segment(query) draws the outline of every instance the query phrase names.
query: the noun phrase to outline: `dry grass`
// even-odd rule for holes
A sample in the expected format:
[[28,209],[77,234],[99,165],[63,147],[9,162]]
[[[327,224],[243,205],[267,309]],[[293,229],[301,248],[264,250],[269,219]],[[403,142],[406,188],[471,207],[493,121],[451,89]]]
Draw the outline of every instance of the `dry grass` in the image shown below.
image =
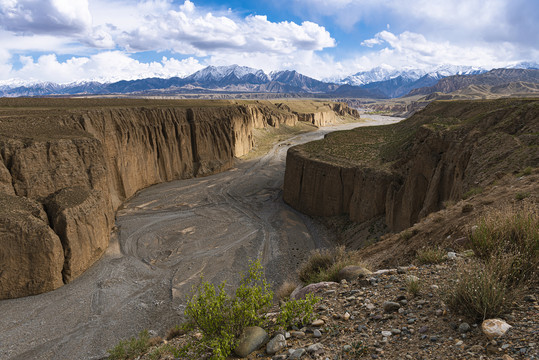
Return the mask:
[[444,261],[446,257],[446,252],[441,249],[437,247],[426,247],[419,249],[416,253],[416,262],[421,265],[430,264],[436,264],[440,263]]
[[448,305],[455,311],[476,320],[499,316],[509,309],[514,298],[522,292],[527,282],[536,278],[539,262],[539,219],[537,208],[528,204],[519,208],[512,206],[496,211],[491,212],[479,220],[479,224],[470,233],[470,242],[473,249],[478,258],[461,271],[456,285],[448,290]]
[[285,300],[289,299],[292,292],[298,287],[296,286],[301,285],[295,281],[287,280],[276,290],[275,295],[276,300]]
[[306,284],[324,281],[338,281],[337,276],[338,272],[343,268],[349,265],[357,265],[365,267],[365,266],[360,259],[359,252],[355,250],[351,251],[347,251],[343,245],[332,249],[317,249],[312,251],[308,259],[300,265],[298,271],[299,279]]

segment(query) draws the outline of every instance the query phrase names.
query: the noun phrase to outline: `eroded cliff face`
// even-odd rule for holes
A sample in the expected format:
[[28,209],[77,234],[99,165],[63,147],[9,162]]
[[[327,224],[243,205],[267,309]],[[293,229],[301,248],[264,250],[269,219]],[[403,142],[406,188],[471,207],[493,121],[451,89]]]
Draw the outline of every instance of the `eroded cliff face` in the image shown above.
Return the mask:
[[[310,215],[329,216],[348,214],[352,221],[362,222],[384,214],[388,227],[394,231],[405,229],[430,213],[441,209],[445,200],[459,200],[466,191],[473,187],[486,186],[502,174],[518,171],[528,166],[537,167],[539,162],[537,133],[539,129],[539,102],[531,100],[497,100],[499,101],[435,103],[423,111],[397,125],[389,125],[383,130],[374,131],[368,128],[358,128],[332,141],[333,135],[315,146],[303,145],[288,149],[283,197],[286,202],[298,210]],[[358,157],[349,156],[345,151],[355,148],[354,138],[360,136],[366,139],[378,136],[366,153]],[[370,159],[363,162],[362,157]]]
[[[24,110],[12,110],[13,104],[4,109],[8,114],[0,125],[0,201],[7,210],[0,215],[0,299],[36,294],[54,289],[78,277],[101,256],[107,247],[115,212],[122,203],[141,189],[156,183],[213,174],[228,169],[233,165],[234,157],[246,154],[254,145],[252,130],[269,126],[294,125],[301,120],[298,114],[264,103],[253,102],[236,104],[231,102],[209,103],[193,108],[186,102],[155,105],[144,101],[145,106],[126,106],[119,100],[94,101],[86,108],[75,101],[76,106],[71,106],[70,100],[54,100],[60,108],[48,110],[46,100],[39,100],[44,102],[43,109],[24,116]],[[323,118],[325,122],[337,120],[337,116],[313,114],[313,118]],[[344,114],[355,114],[352,110],[340,104],[339,111]]]

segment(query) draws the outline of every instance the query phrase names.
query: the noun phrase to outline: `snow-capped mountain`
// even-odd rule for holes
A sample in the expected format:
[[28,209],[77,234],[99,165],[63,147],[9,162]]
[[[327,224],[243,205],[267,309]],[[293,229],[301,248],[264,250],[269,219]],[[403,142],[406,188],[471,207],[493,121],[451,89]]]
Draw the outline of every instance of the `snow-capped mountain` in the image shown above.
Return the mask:
[[[291,70],[273,72],[268,75],[263,70],[235,65],[229,66],[209,66],[186,77],[156,78],[158,77],[133,80],[125,80],[109,83],[103,83],[95,81],[85,81],[68,84],[43,83],[31,84],[9,81],[0,85],[0,96],[41,96],[60,95],[105,94],[158,95],[162,94],[247,93],[274,93],[315,94],[319,96],[381,98],[390,98],[399,97],[421,88],[427,89],[415,92],[421,94],[432,89],[444,79],[456,75],[464,78],[486,73],[485,69],[467,66],[443,65],[430,70],[414,69],[395,69],[385,64],[366,72],[357,73],[341,80],[340,83],[320,81]],[[512,81],[536,81],[529,76],[519,79],[524,75],[515,70],[523,67],[534,69],[538,67],[536,63],[520,63],[511,65],[510,71],[496,73],[492,77],[508,77],[510,73]],[[458,79],[459,82],[469,81]]]
[[230,66],[209,66],[192,74],[185,78],[184,80],[202,83],[219,82],[226,80],[231,81],[238,80],[240,81],[245,80],[254,83],[260,83],[269,81],[271,79],[264,72],[263,70],[256,69],[248,67],[236,65],[232,65]]
[[469,75],[482,73],[488,71],[485,69],[476,67],[468,66],[451,65],[445,64],[429,70],[414,68],[407,68],[397,69],[389,65],[384,64],[367,71],[360,72],[335,81],[340,84],[346,84],[358,86],[366,85],[372,83],[390,80],[400,77],[402,80],[410,82],[416,81],[428,74],[429,78],[438,79],[453,75]]

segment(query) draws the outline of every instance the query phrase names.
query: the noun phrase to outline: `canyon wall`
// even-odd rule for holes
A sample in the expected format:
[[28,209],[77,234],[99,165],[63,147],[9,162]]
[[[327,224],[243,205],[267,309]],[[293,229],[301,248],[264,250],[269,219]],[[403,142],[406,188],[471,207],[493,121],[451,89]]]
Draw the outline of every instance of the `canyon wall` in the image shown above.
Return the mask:
[[[336,120],[339,115],[357,116],[357,112],[341,104],[328,103],[325,107],[334,115],[322,114],[301,115],[280,109],[268,103],[246,102],[238,104],[231,102],[216,105],[210,102],[197,107],[190,107],[188,102],[141,106],[126,106],[120,101],[93,102],[85,109],[85,103],[73,105],[67,99],[57,105],[61,108],[49,109],[46,100],[41,100],[39,111],[29,110],[18,103],[0,104],[0,111],[7,113],[0,122],[0,204],[5,210],[0,216],[0,299],[31,295],[52,290],[78,277],[101,256],[107,247],[116,211],[123,202],[141,189],[156,183],[213,174],[231,168],[235,157],[245,155],[254,146],[253,129],[271,126],[293,125],[305,118],[319,119],[320,124]],[[19,105],[26,110],[12,110]]]
[[[380,216],[385,216],[386,223],[392,231],[399,231],[409,227],[430,213],[441,209],[445,200],[459,201],[466,191],[473,187],[481,188],[490,184],[501,174],[516,172],[528,166],[537,167],[539,162],[537,134],[539,129],[539,100],[498,100],[493,101],[467,101],[434,103],[422,111],[398,124],[385,126],[375,132],[369,128],[360,128],[341,134],[334,133],[315,145],[305,144],[290,148],[287,155],[283,197],[286,202],[299,211],[316,216],[333,216],[347,214],[351,220],[361,222]],[[354,158],[346,151],[354,148],[357,136],[372,142],[362,156]]]

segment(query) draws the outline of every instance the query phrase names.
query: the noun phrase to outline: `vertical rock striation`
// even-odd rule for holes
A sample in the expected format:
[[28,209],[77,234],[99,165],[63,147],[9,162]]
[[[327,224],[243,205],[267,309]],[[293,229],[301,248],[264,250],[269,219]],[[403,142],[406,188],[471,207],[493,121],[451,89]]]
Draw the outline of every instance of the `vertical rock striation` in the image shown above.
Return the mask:
[[[134,106],[125,106],[125,100],[59,100],[45,99],[40,100],[19,100],[21,104],[9,99],[7,109],[18,106],[25,107],[24,101],[41,101],[42,110],[27,114],[22,110],[11,113],[0,106],[0,110],[9,113],[0,124],[0,202],[6,210],[0,216],[0,299],[31,295],[54,289],[76,278],[97,260],[107,248],[115,212],[122,203],[141,189],[161,182],[210,175],[228,169],[233,165],[234,157],[246,154],[254,145],[252,129],[296,124],[302,118],[296,113],[278,108],[268,103],[248,102],[237,104],[233,102],[207,103],[192,108],[187,102],[172,102],[164,103],[141,101]],[[345,105],[324,105],[324,111],[333,107],[337,109],[338,114],[356,116],[356,112]],[[337,119],[337,115],[312,115],[321,125]],[[58,108],[48,109],[53,100]]]
[[472,187],[489,185],[499,174],[518,171],[528,166],[536,167],[539,163],[537,134],[539,130],[539,102],[535,100],[511,100],[501,99],[490,101],[461,101],[433,103],[412,117],[398,124],[375,128],[360,128],[350,131],[331,134],[321,141],[290,148],[287,155],[283,197],[286,202],[298,210],[310,215],[329,216],[348,214],[351,220],[361,222],[383,215],[390,229],[398,231],[409,227],[430,213],[441,209],[445,200],[460,200],[463,193]]

